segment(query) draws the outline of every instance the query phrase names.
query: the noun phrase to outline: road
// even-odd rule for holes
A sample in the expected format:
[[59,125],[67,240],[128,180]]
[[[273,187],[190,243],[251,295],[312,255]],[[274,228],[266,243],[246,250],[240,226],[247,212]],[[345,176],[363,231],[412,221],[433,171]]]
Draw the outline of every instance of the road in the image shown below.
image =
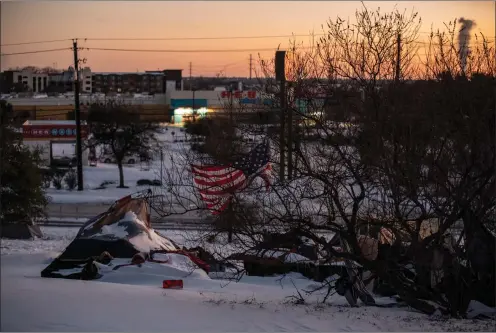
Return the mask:
[[[39,223],[40,225],[61,226],[82,226],[85,219],[88,219],[98,215],[106,211],[111,206],[110,204],[90,203],[67,204],[67,203],[52,203],[47,206],[47,211],[48,221]],[[192,228],[196,229],[206,225],[202,218],[198,216],[198,212],[189,212],[186,214],[178,214],[171,216],[161,217],[152,209],[151,216],[151,220],[153,225],[158,228],[169,228],[188,229]],[[75,221],[77,219],[80,221]]]

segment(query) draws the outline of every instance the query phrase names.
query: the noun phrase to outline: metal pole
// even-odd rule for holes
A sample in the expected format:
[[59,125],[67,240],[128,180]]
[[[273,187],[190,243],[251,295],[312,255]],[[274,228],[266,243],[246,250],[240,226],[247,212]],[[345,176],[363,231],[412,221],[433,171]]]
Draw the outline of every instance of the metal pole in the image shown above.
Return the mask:
[[163,149],[161,149],[160,152],[160,157],[161,161],[160,166],[160,181],[163,182]]
[[249,63],[249,78],[251,81],[252,77],[252,54],[250,54]]
[[281,78],[280,85],[280,109],[281,107],[280,114],[280,170],[280,180],[284,182],[285,176],[285,149],[286,145],[285,141],[285,125],[286,121],[285,116],[285,109],[286,105],[285,96],[285,80]]
[[293,113],[291,107],[288,111],[288,162],[288,179],[292,179],[293,173],[293,146],[294,142],[293,135]]
[[193,122],[197,121],[196,120],[195,102],[195,89],[192,89],[192,97],[193,95],[192,103],[193,101],[192,110]]
[[78,63],[79,61],[78,56],[78,52],[77,39],[73,41],[74,60],[75,72],[75,110],[76,132],[76,144],[77,166],[77,177],[78,191],[83,191],[84,188],[83,183],[83,175],[82,152],[81,131],[80,108],[79,93],[80,85],[79,68]]

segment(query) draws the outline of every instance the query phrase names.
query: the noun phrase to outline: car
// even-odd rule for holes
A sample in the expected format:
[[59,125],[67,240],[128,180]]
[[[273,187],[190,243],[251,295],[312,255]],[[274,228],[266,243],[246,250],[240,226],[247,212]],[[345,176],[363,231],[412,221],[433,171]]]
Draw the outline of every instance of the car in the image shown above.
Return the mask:
[[[123,163],[132,165],[137,163],[137,162],[149,160],[145,157],[138,154],[130,154],[124,158]],[[113,154],[102,154],[99,159],[100,162],[108,164],[111,163],[116,163],[116,160]]]

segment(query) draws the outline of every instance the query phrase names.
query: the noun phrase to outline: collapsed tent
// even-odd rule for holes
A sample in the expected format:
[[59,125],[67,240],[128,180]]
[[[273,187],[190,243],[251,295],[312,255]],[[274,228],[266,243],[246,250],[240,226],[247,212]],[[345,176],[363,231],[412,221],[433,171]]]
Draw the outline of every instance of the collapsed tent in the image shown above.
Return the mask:
[[41,277],[49,277],[90,280],[101,278],[102,264],[117,269],[122,266],[135,265],[140,265],[147,261],[158,263],[167,263],[167,258],[157,259],[157,254],[172,254],[184,256],[184,260],[191,262],[191,266],[198,267],[208,273],[209,265],[190,252],[183,250],[171,240],[151,228],[149,207],[145,198],[126,196],[115,203],[106,212],[97,216],[86,223],[79,231],[76,237],[67,247],[63,253],[54,260],[41,273]]

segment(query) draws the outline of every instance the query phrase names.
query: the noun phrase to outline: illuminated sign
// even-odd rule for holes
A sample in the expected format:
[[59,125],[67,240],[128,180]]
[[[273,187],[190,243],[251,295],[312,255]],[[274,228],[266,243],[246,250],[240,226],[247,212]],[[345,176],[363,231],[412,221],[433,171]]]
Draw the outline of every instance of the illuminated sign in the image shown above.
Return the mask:
[[242,99],[242,98],[255,99],[257,96],[257,92],[255,91],[237,91],[230,93],[232,92],[226,91],[222,91],[220,95],[222,99],[223,98],[229,98],[232,96],[233,98]]
[[[76,136],[76,125],[23,125],[23,138],[37,138],[41,139],[60,138],[69,138],[74,139]],[[81,125],[81,136],[85,138],[88,134],[88,125]]]

